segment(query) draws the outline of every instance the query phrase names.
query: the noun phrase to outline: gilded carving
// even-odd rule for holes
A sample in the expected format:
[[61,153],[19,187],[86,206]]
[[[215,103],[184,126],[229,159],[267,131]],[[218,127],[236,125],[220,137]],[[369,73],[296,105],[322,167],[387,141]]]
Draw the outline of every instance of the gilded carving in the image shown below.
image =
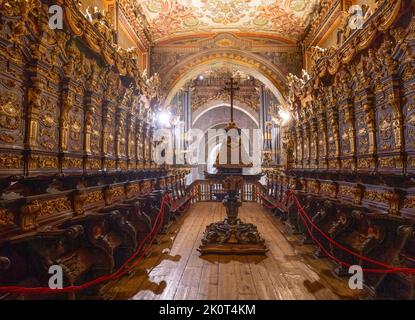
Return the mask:
[[111,170],[115,170],[116,168],[116,162],[115,160],[111,160],[105,159],[104,162],[104,168]]
[[336,198],[338,189],[336,184],[330,183],[321,183],[321,185],[320,189],[322,194],[325,194],[332,198]]
[[342,160],[341,161],[341,165],[342,169],[350,170],[354,170],[355,168],[355,164],[353,159],[344,159]]
[[119,186],[115,187],[110,187],[110,188],[105,190],[105,203],[108,205],[112,203],[114,199],[121,198],[123,198],[125,194],[124,186]]
[[404,201],[403,206],[405,208],[411,209],[415,209],[415,196],[407,196]]
[[401,198],[399,194],[394,192],[386,192],[385,195],[386,200],[387,200],[389,205],[389,209],[388,213],[392,215],[398,215],[400,214],[400,210]]
[[318,194],[320,190],[320,182],[316,180],[308,180],[307,184],[307,188],[308,192],[315,194]]
[[353,188],[348,186],[343,186],[343,185],[339,187],[339,195],[347,197],[349,197],[353,198],[354,195]]
[[0,128],[4,129],[0,132],[0,140],[8,144],[15,143],[18,139],[21,140],[21,130],[19,130],[22,124],[21,121],[21,117],[22,113],[20,108],[20,100],[15,94],[7,92],[1,92],[0,99]]
[[132,183],[127,185],[126,190],[127,198],[131,198],[138,195],[140,192],[140,184],[138,183]]
[[411,168],[415,168],[415,157],[411,156],[409,156],[407,160],[408,167]]
[[364,192],[364,199],[366,200],[375,202],[388,204],[387,197],[385,193],[384,192],[369,190],[368,190]]
[[23,165],[23,156],[14,154],[6,154],[4,153],[0,155],[0,169],[18,169],[22,167]]
[[379,158],[379,166],[382,168],[403,168],[403,162],[401,158],[402,157],[396,156],[394,157],[385,157]]
[[95,191],[87,193],[86,197],[84,201],[84,205],[87,205],[99,202],[101,202],[104,200],[104,196],[102,191],[100,190],[96,191]]
[[29,158],[29,169],[57,169],[58,167],[58,161],[57,157],[50,156],[32,155]]
[[140,190],[142,194],[146,194],[150,192],[151,192],[152,188],[152,184],[151,181],[144,181],[141,185],[141,186]]
[[82,166],[83,160],[79,158],[64,157],[62,160],[62,169],[74,169],[74,168],[78,169],[82,169]]
[[32,203],[22,206],[20,211],[19,218],[19,225],[22,230],[23,231],[27,231],[35,229],[37,226],[36,220],[41,208],[39,203],[37,202],[32,202]]
[[87,159],[86,162],[86,167],[91,170],[97,170],[101,169],[101,160],[99,159]]
[[76,193],[73,197],[73,206],[74,214],[76,215],[80,215],[84,213],[84,206],[87,198],[87,194],[84,192],[83,191]]
[[36,200],[31,203],[34,205],[39,205],[40,209],[39,210],[39,216],[42,217],[71,210],[71,201],[67,198],[56,198],[58,199],[46,200]]
[[14,130],[18,129],[20,126],[20,117],[21,115],[19,106],[19,102],[16,96],[7,93],[3,93],[0,97],[0,126],[5,129]]
[[412,104],[407,107],[406,125],[407,135],[409,141],[408,142],[411,149],[415,149],[415,104]]
[[358,168],[361,169],[368,169],[373,168],[372,161],[371,159],[367,158],[359,158],[358,161]]
[[14,213],[6,209],[0,209],[0,228],[10,226],[14,224]]

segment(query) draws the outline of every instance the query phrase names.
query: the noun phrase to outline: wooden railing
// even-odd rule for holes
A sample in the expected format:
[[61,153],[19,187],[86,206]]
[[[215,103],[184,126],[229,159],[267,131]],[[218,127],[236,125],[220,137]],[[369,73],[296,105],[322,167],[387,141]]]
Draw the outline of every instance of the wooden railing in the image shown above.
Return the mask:
[[[188,190],[194,195],[194,202],[222,201],[225,195],[225,191],[223,188],[222,184],[209,182],[208,180],[198,180],[189,185]],[[257,194],[260,187],[258,183],[245,182],[243,188],[240,193],[240,196],[243,202],[257,202],[258,198]]]

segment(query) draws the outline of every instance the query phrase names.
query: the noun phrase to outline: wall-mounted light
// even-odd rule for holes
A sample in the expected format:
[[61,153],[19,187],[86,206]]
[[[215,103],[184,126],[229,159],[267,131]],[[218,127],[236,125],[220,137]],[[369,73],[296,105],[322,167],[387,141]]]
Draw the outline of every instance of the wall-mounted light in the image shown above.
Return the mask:
[[164,127],[169,127],[171,124],[171,116],[170,112],[169,112],[165,110],[158,112],[157,117],[157,122],[159,126]]
[[290,112],[289,112],[285,110],[280,109],[278,113],[282,121],[282,123],[283,125],[288,123],[291,119],[291,115]]

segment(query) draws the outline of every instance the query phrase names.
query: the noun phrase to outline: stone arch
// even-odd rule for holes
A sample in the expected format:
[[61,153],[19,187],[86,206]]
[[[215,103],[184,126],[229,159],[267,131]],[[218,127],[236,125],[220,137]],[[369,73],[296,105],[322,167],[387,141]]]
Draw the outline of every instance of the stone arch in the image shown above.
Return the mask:
[[234,66],[246,73],[256,78],[264,84],[278,98],[282,105],[285,105],[285,95],[286,91],[285,76],[275,65],[263,58],[253,53],[243,51],[235,49],[219,49],[215,48],[201,52],[184,59],[174,67],[163,77],[164,81],[163,91],[166,93],[165,106],[169,105],[177,91],[184,86],[187,81],[194,78],[200,73],[211,67]]

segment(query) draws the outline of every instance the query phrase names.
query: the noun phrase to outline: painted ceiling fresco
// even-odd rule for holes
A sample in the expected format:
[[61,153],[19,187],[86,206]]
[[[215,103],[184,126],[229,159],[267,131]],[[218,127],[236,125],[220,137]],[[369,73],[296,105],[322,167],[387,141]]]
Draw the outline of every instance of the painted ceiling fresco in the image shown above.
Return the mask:
[[169,38],[173,36],[197,34],[209,32],[232,32],[266,34],[284,38],[294,42],[300,38],[308,24],[311,14],[320,0],[134,0],[138,4],[147,20],[150,31],[155,41]]

